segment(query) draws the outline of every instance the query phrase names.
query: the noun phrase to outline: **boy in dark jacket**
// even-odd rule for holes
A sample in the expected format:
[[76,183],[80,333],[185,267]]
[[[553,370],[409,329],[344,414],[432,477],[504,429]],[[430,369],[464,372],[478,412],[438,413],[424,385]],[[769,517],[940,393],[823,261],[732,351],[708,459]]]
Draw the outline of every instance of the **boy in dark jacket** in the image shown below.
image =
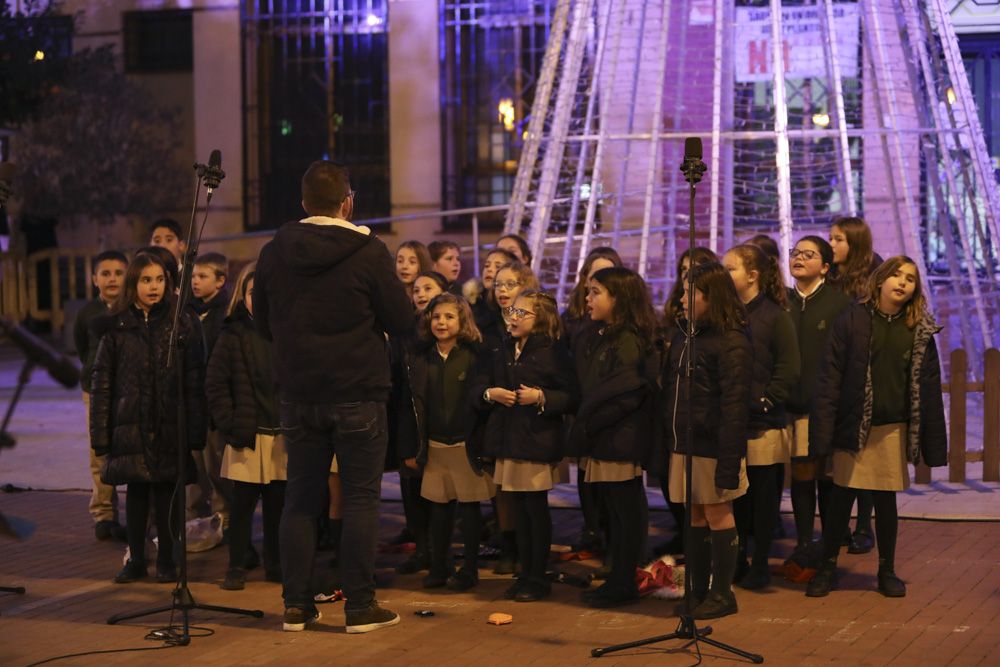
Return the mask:
[[[228,259],[220,253],[211,252],[199,255],[194,262],[191,281],[190,312],[200,320],[205,340],[206,359],[210,357],[226,318],[229,301],[229,294],[225,287],[228,273]],[[195,456],[198,473],[198,483],[187,488],[187,519],[209,516],[216,513],[220,515],[224,531],[228,536],[228,525],[233,492],[231,482],[221,476],[222,457],[225,445],[211,421],[205,448]]]
[[[73,332],[76,351],[82,365],[81,384],[89,429],[91,373],[100,337],[92,329],[94,321],[99,317],[107,314],[121,292],[128,264],[127,256],[117,251],[106,251],[96,256],[93,262],[92,284],[98,289],[98,296],[82,308],[76,318]],[[117,493],[115,487],[103,483],[100,478],[100,470],[105,458],[94,455],[94,450],[90,448],[90,468],[92,480],[92,489],[89,510],[95,522],[95,536],[98,540],[125,539],[125,531],[119,522]]]

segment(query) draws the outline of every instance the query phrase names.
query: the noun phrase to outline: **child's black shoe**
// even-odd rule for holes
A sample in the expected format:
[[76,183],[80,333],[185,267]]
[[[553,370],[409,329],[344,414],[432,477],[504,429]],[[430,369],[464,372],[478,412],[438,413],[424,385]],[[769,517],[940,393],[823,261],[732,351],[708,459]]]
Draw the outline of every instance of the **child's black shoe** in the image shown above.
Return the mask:
[[462,567],[459,571],[447,579],[446,584],[447,588],[454,591],[464,591],[474,587],[478,584],[478,573],[468,570]]
[[230,568],[226,573],[224,581],[220,584],[220,588],[224,590],[229,590],[233,591],[238,590],[243,590],[245,587],[246,575],[246,571],[240,568]]

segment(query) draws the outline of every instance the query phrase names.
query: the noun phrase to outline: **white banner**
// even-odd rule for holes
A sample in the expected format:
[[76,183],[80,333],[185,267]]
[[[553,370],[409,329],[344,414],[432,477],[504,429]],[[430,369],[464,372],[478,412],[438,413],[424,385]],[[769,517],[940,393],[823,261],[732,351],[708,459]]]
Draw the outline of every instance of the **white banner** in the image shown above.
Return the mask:
[[[787,78],[827,77],[819,11],[824,11],[821,5],[782,8],[782,28],[785,74]],[[771,26],[770,8],[736,8],[734,55],[736,78],[738,82],[764,81],[772,79]],[[835,3],[833,7],[834,21],[832,30],[842,77],[846,78],[859,76],[859,22],[858,5],[854,3]]]

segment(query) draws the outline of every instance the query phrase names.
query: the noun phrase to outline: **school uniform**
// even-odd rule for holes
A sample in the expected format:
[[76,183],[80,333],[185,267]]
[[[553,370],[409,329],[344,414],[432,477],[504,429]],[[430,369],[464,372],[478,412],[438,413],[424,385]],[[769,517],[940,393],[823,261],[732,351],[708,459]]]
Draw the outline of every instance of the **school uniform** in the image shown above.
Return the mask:
[[767,295],[760,293],[746,305],[753,353],[753,363],[747,437],[747,473],[750,490],[734,504],[735,519],[740,539],[740,561],[746,566],[749,537],[754,536],[753,564],[740,583],[745,588],[755,589],[765,587],[770,580],[768,558],[774,530],[778,517],[782,464],[789,462],[791,438],[784,406],[791,387],[798,382],[800,359],[795,329],[789,314]]
[[798,347],[801,357],[800,372],[797,382],[792,385],[786,403],[786,408],[792,432],[791,458],[805,459],[809,457],[809,420],[810,405],[828,336],[834,322],[843,310],[850,306],[852,299],[828,282],[822,282],[811,294],[803,294],[794,286],[788,288],[789,314],[796,331]]
[[834,484],[824,531],[824,561],[807,588],[807,596],[824,597],[837,583],[836,566],[841,537],[849,527],[852,506],[860,489],[871,493],[875,511],[875,530],[879,554],[878,589],[889,598],[905,596],[905,584],[893,572],[898,526],[896,494],[910,485],[907,464],[924,463],[931,467],[947,465],[947,432],[942,398],[939,357],[933,335],[940,330],[929,313],[925,313],[911,330],[905,323],[905,311],[895,315],[886,315],[869,303],[859,303],[846,310],[837,320],[830,335],[810,415],[810,455],[832,456]]
[[[520,347],[514,339],[509,339],[492,355],[487,372],[478,377],[475,389],[479,409],[488,413],[482,444],[482,456],[496,461],[492,479],[506,491],[546,491],[552,488],[556,475],[556,467],[564,452],[563,416],[575,409],[579,399],[579,392],[572,359],[567,349],[558,342],[543,336],[530,335]],[[542,388],[545,402],[541,405],[515,405],[509,408],[487,399],[485,394],[489,387],[500,387],[515,391],[521,386]]]
[[746,330],[719,331],[704,329],[696,331],[696,354],[690,396],[685,373],[690,346],[686,333],[679,330],[674,332],[663,382],[664,412],[671,417],[666,426],[666,438],[671,455],[670,468],[670,497],[673,502],[685,502],[684,472],[687,449],[686,433],[689,427],[694,431],[693,445],[692,502],[696,504],[713,504],[730,501],[744,494],[747,488],[746,466],[747,430],[753,368],[753,351]]
[[[840,469],[834,475],[844,481],[855,480],[851,488],[872,488],[888,483],[873,470],[876,465],[891,465],[886,456],[875,458],[865,451],[876,435],[879,441],[898,437],[900,447],[908,463],[922,462],[931,467],[947,465],[947,434],[941,390],[939,357],[933,335],[941,330],[928,314],[912,330],[905,326],[905,315],[886,317],[868,304],[855,304],[838,319],[827,348],[810,417],[810,455],[827,455],[842,452]],[[903,490],[909,482],[897,473],[888,484],[895,487],[887,490]],[[857,470],[847,471],[849,459]]]
[[[415,422],[418,446],[415,457],[422,470],[421,497],[430,502],[430,571],[423,581],[424,587],[433,588],[446,585],[462,591],[478,582],[478,556],[481,521],[479,502],[490,499],[497,493],[492,479],[482,471],[481,462],[467,445],[476,424],[476,416],[469,398],[479,360],[477,348],[460,342],[445,356],[440,353],[435,342],[422,342],[405,351],[412,410]],[[465,550],[463,568],[455,574],[449,554],[456,507],[461,518]]]
[[254,512],[258,499],[262,499],[264,527],[263,559],[268,578],[280,581],[280,563],[278,529],[284,503],[285,483],[287,479],[287,455],[280,429],[277,390],[271,371],[271,345],[256,330],[250,314],[241,303],[224,325],[210,359],[206,377],[206,394],[211,414],[221,440],[226,443],[221,464],[221,476],[234,483],[232,509],[229,526],[230,571],[244,568],[251,545],[251,529]]
[[609,516],[611,572],[606,583],[586,599],[591,606],[604,607],[627,603],[637,599],[634,573],[645,550],[648,521],[648,508],[642,480],[643,466],[648,462],[654,430],[653,416],[656,373],[660,365],[654,351],[647,349],[635,331],[627,327],[605,326],[586,330],[587,334],[577,334],[573,344],[582,397],[570,436],[571,453],[584,459],[585,481],[593,483]]

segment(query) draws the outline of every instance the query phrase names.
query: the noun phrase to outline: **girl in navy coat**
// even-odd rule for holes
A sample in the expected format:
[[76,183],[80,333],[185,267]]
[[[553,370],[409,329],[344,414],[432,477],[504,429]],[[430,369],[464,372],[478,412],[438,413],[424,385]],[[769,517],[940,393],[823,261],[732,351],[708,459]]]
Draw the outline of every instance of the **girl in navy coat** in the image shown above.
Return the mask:
[[544,292],[528,291],[518,297],[509,313],[510,337],[501,348],[493,353],[476,386],[478,408],[488,412],[481,455],[495,461],[494,480],[515,502],[516,530],[521,576],[504,596],[522,602],[539,600],[550,595],[550,585],[546,573],[552,537],[552,527],[548,504],[548,491],[553,488],[556,465],[563,456],[563,417],[575,409],[578,399],[578,389],[572,360],[567,349],[558,342],[562,328],[555,300]]

